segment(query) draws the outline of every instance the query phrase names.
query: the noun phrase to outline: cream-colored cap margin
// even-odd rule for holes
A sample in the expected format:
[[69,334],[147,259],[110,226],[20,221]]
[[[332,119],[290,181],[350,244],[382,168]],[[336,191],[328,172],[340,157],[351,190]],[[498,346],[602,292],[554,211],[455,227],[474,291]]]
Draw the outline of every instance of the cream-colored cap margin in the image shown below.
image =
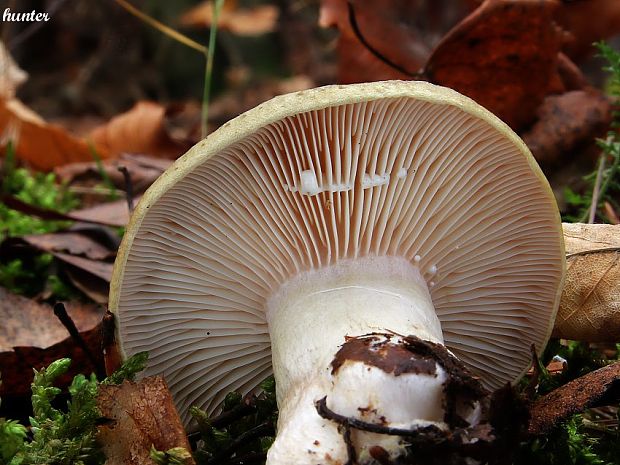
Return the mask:
[[[242,114],[223,125],[193,147],[160,176],[146,192],[136,207],[127,227],[114,266],[109,295],[109,310],[114,313],[118,313],[121,288],[125,266],[134,239],[148,210],[162,196],[181,179],[197,167],[229,146],[243,139],[265,126],[290,116],[319,109],[380,99],[407,97],[438,104],[451,105],[484,121],[501,133],[515,145],[526,159],[533,173],[539,180],[551,204],[556,205],[556,200],[546,178],[524,142],[513,132],[511,128],[490,112],[469,98],[451,89],[420,81],[383,81],[378,82],[344,85],[331,85],[278,96]],[[545,344],[551,334],[563,286],[566,264],[562,261],[562,277],[553,306],[553,316],[546,331]],[[556,232],[560,239],[562,255],[564,257],[564,245],[560,214],[556,206],[553,210],[556,217]],[[117,318],[117,341],[122,357],[126,357],[119,335],[119,327]]]

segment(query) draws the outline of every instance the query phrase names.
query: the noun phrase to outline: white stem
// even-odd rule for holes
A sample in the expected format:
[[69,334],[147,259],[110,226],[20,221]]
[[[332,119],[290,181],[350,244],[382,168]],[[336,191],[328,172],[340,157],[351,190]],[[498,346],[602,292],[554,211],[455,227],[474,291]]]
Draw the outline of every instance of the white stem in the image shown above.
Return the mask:
[[[343,415],[360,417],[367,421],[381,419],[393,425],[439,424],[443,418],[442,402],[443,384],[447,376],[438,364],[433,373],[407,373],[396,375],[370,363],[348,360],[336,370],[332,362],[347,338],[376,333],[389,335],[378,339],[381,344],[388,343],[395,347],[401,342],[399,337],[390,335],[414,335],[421,339],[443,344],[441,327],[436,315],[427,285],[418,268],[405,259],[396,257],[368,257],[360,259],[342,261],[336,265],[305,273],[284,284],[269,301],[267,318],[271,337],[273,364],[279,410],[278,435],[268,455],[268,465],[345,463],[347,458],[346,446],[336,424],[319,416],[314,403],[327,395],[329,408]],[[396,446],[383,441],[382,448],[390,450]],[[387,442],[397,442],[398,438],[391,437]],[[369,439],[358,437],[357,442]]]

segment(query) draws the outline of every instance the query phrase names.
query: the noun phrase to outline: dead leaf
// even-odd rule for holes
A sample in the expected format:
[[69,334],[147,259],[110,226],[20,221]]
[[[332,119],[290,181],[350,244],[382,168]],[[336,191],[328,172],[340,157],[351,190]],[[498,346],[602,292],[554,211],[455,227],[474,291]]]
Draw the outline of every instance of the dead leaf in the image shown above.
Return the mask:
[[[253,36],[273,32],[275,29],[279,14],[278,8],[274,5],[258,5],[251,8],[236,8],[237,1],[229,1],[225,2],[218,19],[218,29],[227,30],[237,35],[246,36]],[[204,1],[184,13],[179,20],[180,24],[186,26],[204,28],[210,27],[213,21],[213,5],[211,1]]]
[[74,286],[96,303],[101,305],[105,305],[108,303],[109,291],[109,281],[97,277],[88,273],[84,273],[79,267],[65,267],[64,272]]
[[2,375],[2,384],[0,384],[0,396],[2,400],[0,416],[6,416],[12,418],[21,418],[28,413],[31,408],[30,398],[32,393],[30,387],[33,377],[33,368],[38,370],[63,357],[68,357],[73,361],[67,373],[58,379],[55,385],[63,389],[69,386],[74,376],[81,374],[101,371],[104,363],[101,351],[101,331],[99,326],[90,330],[80,333],[82,338],[96,359],[96,367],[82,349],[69,337],[49,347],[41,348],[32,346],[14,347],[13,351],[0,352],[0,364]]
[[156,102],[142,101],[137,103],[127,112],[113,118],[106,124],[97,128],[90,133],[93,141],[101,146],[114,157],[118,156],[123,153],[138,153],[173,159],[178,157],[190,148],[191,144],[173,140],[167,132],[165,126],[166,108]]
[[566,254],[571,255],[590,251],[620,247],[620,228],[614,225],[602,224],[563,223],[563,229]]
[[432,53],[425,67],[425,74],[430,81],[456,90],[470,97],[495,114],[515,129],[520,129],[534,121],[536,110],[546,95],[562,92],[564,88],[558,70],[558,58],[564,34],[553,22],[557,2],[553,0],[530,1],[514,0],[486,0],[482,5],[447,34]]
[[[47,123],[41,118],[17,100],[0,100],[0,135],[4,145],[9,139],[15,143],[16,157],[37,170],[48,171],[58,166],[68,163],[93,160],[93,155],[86,141],[71,135],[62,127]],[[95,149],[99,158],[106,159],[109,155],[105,148],[95,144]]]
[[620,219],[613,206],[607,201],[604,202],[604,208],[603,206],[605,216],[607,217],[609,221],[612,225],[616,225],[620,224]]
[[553,337],[594,342],[620,342],[620,226],[605,225],[563,224],[567,255],[567,274],[553,333]]
[[54,256],[64,262],[76,267],[108,282],[111,282],[113,264],[96,260],[70,255],[65,253],[53,252]]
[[[16,346],[32,346],[45,348],[66,339],[70,335],[54,314],[51,306],[44,304],[40,304],[33,300],[13,294],[0,287],[0,327],[0,351],[10,351]],[[78,302],[70,302],[65,305],[68,313],[76,325],[79,331],[85,331],[94,328],[101,320],[103,313],[99,307],[91,304],[82,304]]]
[[535,402],[530,411],[531,416],[528,430],[529,434],[538,435],[545,434],[558,424],[573,414],[583,412],[586,408],[598,405],[604,405],[607,400],[611,400],[615,402],[620,394],[620,361],[597,370],[572,381],[544,396]]
[[3,401],[1,405],[3,412],[14,412],[21,417],[28,412],[31,392],[29,387],[33,377],[33,368],[39,369],[62,357],[69,357],[73,360],[69,371],[57,384],[66,388],[76,374],[101,371],[104,365],[101,347],[101,333],[99,325],[105,311],[99,306],[77,302],[66,302],[66,309],[96,361],[96,366],[70,336],[68,332],[55,316],[52,307],[8,292],[4,289],[0,288],[0,362],[2,381],[0,385],[0,397]]
[[[104,425],[99,428],[98,439],[107,458],[106,465],[123,465],[127,464],[142,465],[153,465],[149,452],[152,444],[157,450],[167,450],[174,447],[182,447],[189,451],[191,450],[183,427],[173,403],[172,397],[162,376],[144,378],[136,383],[125,381],[120,386],[104,385],[100,386],[97,402],[103,416],[114,421],[111,425]],[[191,459],[186,463],[193,464]]]
[[559,161],[563,154],[571,153],[582,144],[591,143],[595,135],[603,135],[608,128],[611,121],[611,104],[608,98],[599,91],[592,89],[587,91],[581,90],[573,91],[558,95],[547,96],[537,111],[538,121],[522,137],[538,161],[550,163]]
[[[116,201],[103,203],[90,207],[73,211],[69,214],[73,219],[86,222],[119,227],[127,225],[130,215],[127,202],[124,198]],[[134,205],[135,205],[141,196],[134,198]]]
[[12,57],[2,41],[0,41],[0,99],[8,100],[13,98],[18,87],[27,80],[28,74],[19,67]]
[[102,179],[102,169],[117,189],[124,190],[126,186],[123,174],[119,171],[119,167],[125,167],[129,173],[132,187],[134,194],[142,192],[147,188],[172,164],[172,160],[143,155],[125,153],[114,159],[108,159],[101,163],[91,162],[85,162],[68,164],[53,170],[60,180],[69,184],[71,188],[79,187],[89,187],[101,185]]
[[620,3],[616,0],[590,0],[586,1],[563,1],[556,16],[558,22],[563,28],[571,33],[569,39],[564,46],[565,51],[571,58],[580,59],[595,52],[595,48],[591,45],[595,42],[609,38],[620,33]]
[[22,236],[20,239],[24,242],[42,251],[51,253],[64,252],[76,256],[82,256],[94,260],[103,260],[115,257],[115,251],[109,249],[100,243],[85,235],[77,232],[66,231],[64,232]]
[[126,200],[120,200],[115,202],[105,203],[98,206],[74,211],[68,214],[64,214],[56,211],[42,208],[31,205],[20,200],[15,197],[6,195],[0,195],[0,200],[8,207],[23,213],[48,220],[88,222],[108,226],[123,226],[127,224],[129,214]]
[[338,54],[339,82],[348,83],[394,79],[410,79],[412,74],[418,72],[426,62],[432,50],[444,33],[457,23],[464,15],[467,10],[465,6],[452,0],[438,0],[431,2],[404,2],[380,0],[369,0],[353,2],[354,15],[361,35],[371,47],[390,61],[408,72],[403,73],[378,58],[359,40],[349,19],[347,0],[321,0],[319,23],[321,27],[337,27],[340,32],[337,48]]

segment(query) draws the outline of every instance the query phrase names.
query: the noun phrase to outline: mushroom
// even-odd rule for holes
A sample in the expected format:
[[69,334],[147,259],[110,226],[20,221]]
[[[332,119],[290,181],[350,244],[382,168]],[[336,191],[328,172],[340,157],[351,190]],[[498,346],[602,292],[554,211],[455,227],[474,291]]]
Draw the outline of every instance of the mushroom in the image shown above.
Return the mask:
[[[471,100],[451,90],[422,82],[393,81],[318,88],[277,97],[227,123],[185,154],[147,191],[132,216],[116,260],[109,304],[118,319],[118,340],[124,357],[148,349],[151,359],[145,374],[164,373],[185,424],[190,425],[189,407],[195,404],[212,414],[229,391],[250,392],[273,371],[279,412],[276,439],[267,456],[269,465],[346,463],[351,452],[336,423],[319,414],[320,407],[336,414],[390,427],[446,431],[446,386],[452,375],[442,358],[430,353],[443,350],[478,377],[485,389],[495,389],[519,378],[529,366],[531,345],[540,350],[549,338],[559,300],[565,265],[560,218],[551,189],[524,143],[504,123]],[[355,430],[349,439],[360,463],[372,463],[378,451],[390,459],[402,454],[403,438]],[[475,425],[481,409],[476,401],[458,411],[462,421]],[[415,351],[413,340],[427,348]]]

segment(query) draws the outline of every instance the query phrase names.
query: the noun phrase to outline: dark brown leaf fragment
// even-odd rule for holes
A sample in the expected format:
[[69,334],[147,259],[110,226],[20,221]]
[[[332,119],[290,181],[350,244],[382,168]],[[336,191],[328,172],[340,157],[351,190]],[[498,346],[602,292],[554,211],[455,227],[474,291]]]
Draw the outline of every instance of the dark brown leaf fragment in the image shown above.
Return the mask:
[[611,120],[611,105],[608,99],[600,92],[593,89],[572,91],[559,95],[551,95],[546,97],[537,111],[538,121],[522,137],[538,161],[548,163],[557,162],[561,160],[562,155],[572,153],[582,144],[590,143],[596,135],[602,136],[608,127]]
[[535,435],[545,434],[561,422],[574,414],[582,412],[587,408],[602,405],[609,401],[617,402],[620,395],[620,362],[616,362],[572,381],[544,396],[534,403],[530,411],[531,416],[528,428],[529,433]]

